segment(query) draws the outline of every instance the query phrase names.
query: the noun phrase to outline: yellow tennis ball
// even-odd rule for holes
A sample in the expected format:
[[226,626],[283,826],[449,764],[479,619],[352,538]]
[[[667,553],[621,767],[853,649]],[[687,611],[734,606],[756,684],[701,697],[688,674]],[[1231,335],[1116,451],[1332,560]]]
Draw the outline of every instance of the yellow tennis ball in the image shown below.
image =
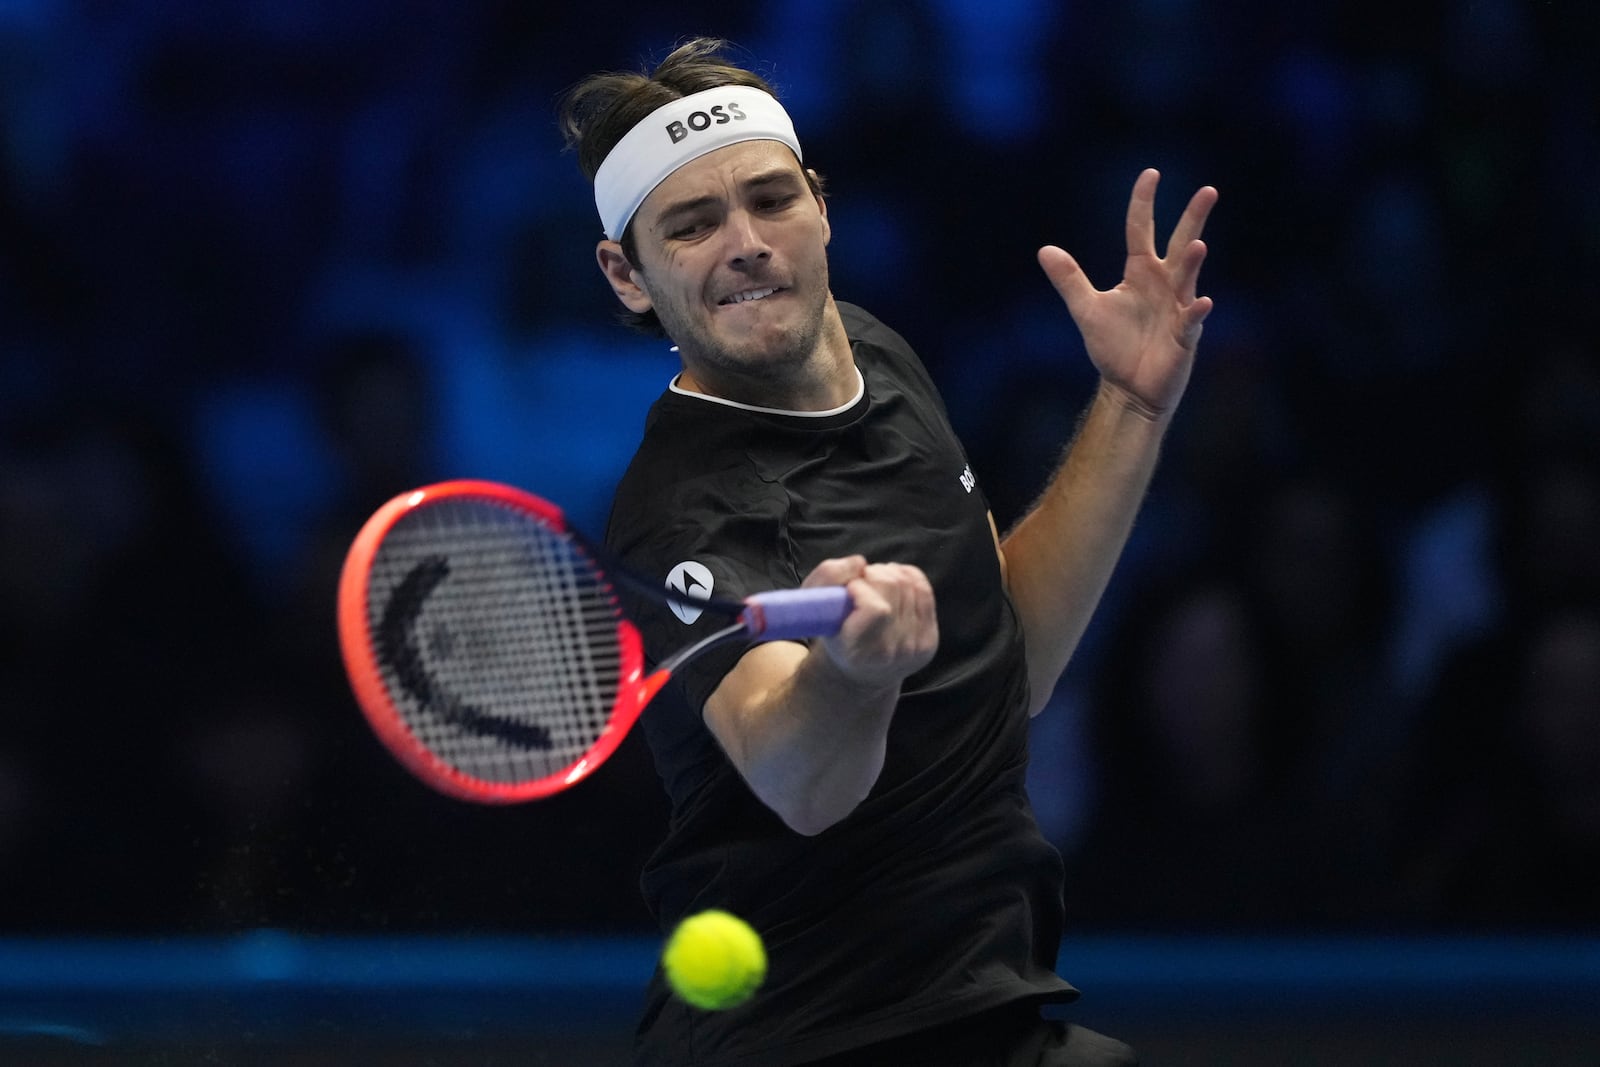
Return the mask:
[[766,974],[766,954],[761,938],[744,920],[725,911],[707,910],[688,917],[677,926],[668,939],[662,954],[662,964],[667,982],[679,997],[693,1006],[708,1010],[725,1010],[745,1002],[763,982]]

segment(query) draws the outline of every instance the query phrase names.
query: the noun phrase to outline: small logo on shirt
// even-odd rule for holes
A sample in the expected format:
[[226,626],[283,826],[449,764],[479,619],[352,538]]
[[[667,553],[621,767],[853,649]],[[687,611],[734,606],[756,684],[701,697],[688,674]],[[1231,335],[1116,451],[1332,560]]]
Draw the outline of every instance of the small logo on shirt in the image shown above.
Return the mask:
[[976,478],[968,464],[959,477],[959,481],[967,493],[971,494],[976,484]]
[[[675,566],[670,572],[665,583],[668,590],[677,595],[703,600],[710,599],[714,583],[711,572],[704,565],[694,561],[684,561]],[[686,625],[694,623],[702,613],[702,609],[672,600],[669,605],[674,614]]]

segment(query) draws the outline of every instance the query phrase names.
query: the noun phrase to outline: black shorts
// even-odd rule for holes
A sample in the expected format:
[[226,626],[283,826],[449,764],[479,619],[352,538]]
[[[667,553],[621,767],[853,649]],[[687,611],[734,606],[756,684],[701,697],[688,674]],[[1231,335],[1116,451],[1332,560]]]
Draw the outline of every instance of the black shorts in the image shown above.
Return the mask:
[[1138,1057],[1129,1045],[1075,1024],[1042,1018],[1034,1004],[1004,1006],[930,1029],[860,1048],[815,1062],[807,1067],[882,1067],[899,1064],[915,1064],[919,1067],[1137,1067]]

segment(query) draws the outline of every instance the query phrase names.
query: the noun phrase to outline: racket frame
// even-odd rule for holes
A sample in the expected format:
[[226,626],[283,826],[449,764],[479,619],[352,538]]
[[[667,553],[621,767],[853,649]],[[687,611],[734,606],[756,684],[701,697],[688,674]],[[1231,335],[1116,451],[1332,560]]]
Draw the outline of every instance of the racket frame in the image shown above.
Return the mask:
[[402,519],[421,507],[456,498],[469,498],[527,513],[572,541],[593,560],[615,596],[613,569],[568,524],[560,508],[546,500],[510,486],[486,480],[458,479],[408,491],[386,502],[368,519],[349,548],[340,578],[337,613],[340,643],[346,671],[359,706],[382,743],[412,774],[450,796],[481,803],[511,804],[543,798],[565,789],[588,776],[615,751],[651,699],[670,678],[670,669],[646,673],[642,637],[618,606],[617,619],[620,664],[616,698],[600,737],[572,764],[540,778],[515,782],[497,782],[470,775],[438,757],[413,734],[401,715],[385,683],[372,638],[372,611],[367,584],[371,567],[386,536]]
[[[836,633],[852,607],[845,587],[782,590],[755,594],[741,601],[689,595],[635,574],[571,527],[560,507],[529,492],[494,481],[459,478],[408,491],[388,500],[365,523],[349,548],[340,578],[337,613],[339,638],[346,671],[359,706],[382,743],[414,775],[445,794],[480,803],[509,804],[539,799],[560,792],[584,779],[614,753],[646,707],[681,665],[713,646],[734,640],[802,639]],[[493,781],[468,774],[436,755],[414,735],[391,696],[374,645],[368,577],[385,538],[403,519],[420,508],[460,497],[526,514],[568,542],[591,562],[615,608],[619,657],[615,700],[600,735],[579,758],[554,773],[514,782]],[[616,595],[623,586],[647,598],[711,611],[734,620],[664,660],[647,674],[643,638]]]

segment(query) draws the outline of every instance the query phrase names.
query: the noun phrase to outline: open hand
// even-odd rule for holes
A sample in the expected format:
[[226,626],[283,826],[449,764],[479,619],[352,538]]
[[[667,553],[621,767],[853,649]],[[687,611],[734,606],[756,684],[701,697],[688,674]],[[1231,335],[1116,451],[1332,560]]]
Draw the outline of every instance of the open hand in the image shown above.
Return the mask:
[[1196,296],[1198,274],[1208,249],[1199,237],[1218,195],[1214,187],[1204,186],[1194,194],[1168,241],[1164,257],[1156,255],[1154,201],[1160,175],[1148,168],[1135,180],[1126,220],[1127,256],[1123,278],[1112,290],[1096,290],[1072,256],[1057,246],[1045,246],[1038,251],[1039,264],[1065,302],[1084,339],[1090,357],[1105,383],[1121,391],[1131,405],[1151,418],[1162,418],[1176,407],[1186,387],[1203,323],[1213,306],[1211,298]]

